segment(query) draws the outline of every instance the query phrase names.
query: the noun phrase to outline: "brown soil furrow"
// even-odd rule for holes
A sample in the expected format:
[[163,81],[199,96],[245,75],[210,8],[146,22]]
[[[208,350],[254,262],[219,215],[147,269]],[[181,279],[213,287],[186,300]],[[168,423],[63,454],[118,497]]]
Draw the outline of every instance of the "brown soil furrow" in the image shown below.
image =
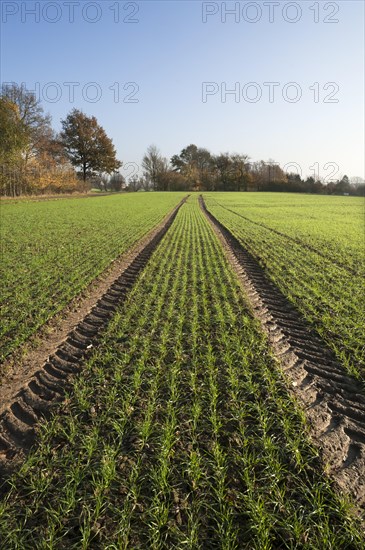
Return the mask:
[[56,395],[53,393],[51,398],[44,399],[38,395],[27,389],[22,394],[22,398],[25,403],[31,408],[38,417],[48,416],[49,406],[51,401],[56,401]]
[[23,399],[19,398],[18,400],[13,403],[10,409],[13,414],[18,420],[31,427],[37,422],[38,418],[34,411],[28,406],[24,403]]
[[58,370],[67,374],[73,374],[79,372],[79,362],[71,362],[67,360],[68,355],[62,353],[62,349],[58,349],[53,357],[50,358],[50,363]]
[[34,395],[38,398],[43,400],[50,401],[55,398],[55,392],[51,390],[37,379],[34,379],[29,383],[27,387],[24,391],[24,396],[29,394],[30,396]]
[[[138,250],[127,266],[109,286],[105,293],[96,300],[95,304],[76,325],[71,326],[65,338],[48,354],[38,364],[34,364],[32,374],[26,373],[20,383],[14,384],[13,391],[5,394],[6,400],[0,410],[0,493],[1,491],[1,478],[6,479],[10,473],[36,440],[36,426],[40,419],[49,416],[51,411],[63,398],[66,390],[71,388],[72,378],[81,371],[83,363],[89,353],[97,343],[102,333],[116,310],[126,298],[128,292],[136,282],[138,277],[148,262],[153,252],[172,224],[179,209],[186,200],[185,198],[152,234],[142,248]],[[3,483],[3,490],[7,489]]]
[[31,445],[34,441],[34,437],[35,433],[33,427],[26,423],[21,420],[10,411],[7,411],[3,416],[1,429],[6,433],[7,437],[11,442],[11,448],[8,449],[11,451],[15,451]]
[[235,271],[250,302],[253,313],[260,321],[273,350],[287,377],[294,395],[299,397],[306,412],[313,441],[320,449],[325,469],[342,492],[350,496],[360,509],[365,510],[365,398],[364,385],[348,374],[331,351],[303,317],[268,277],[259,263],[241,244],[228,229],[207,210],[203,198],[200,196],[200,205],[220,240],[228,258]]
[[357,430],[353,430],[349,428],[345,428],[345,432],[350,438],[363,444],[365,444],[365,430],[360,430],[362,429]]
[[[59,380],[65,380],[67,377],[69,373],[65,370],[61,369],[50,362],[48,362],[44,365],[43,369],[46,374],[50,374],[52,377],[58,381],[57,383],[59,384]],[[35,376],[41,375],[40,374],[40,373],[36,373]]]

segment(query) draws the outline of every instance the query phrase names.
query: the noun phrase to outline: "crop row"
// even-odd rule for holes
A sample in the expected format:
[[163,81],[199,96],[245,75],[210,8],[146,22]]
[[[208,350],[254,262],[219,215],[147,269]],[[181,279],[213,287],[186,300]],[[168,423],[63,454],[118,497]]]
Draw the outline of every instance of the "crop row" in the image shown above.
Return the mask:
[[115,259],[127,250],[162,219],[182,198],[182,194],[139,194],[96,198],[88,198],[7,204],[1,204],[1,256],[2,262],[0,282],[1,307],[0,350],[1,360],[15,349],[82,290]]
[[183,207],[124,304],[113,318],[100,346],[88,360],[59,416],[42,426],[38,451],[31,454],[12,482],[12,489],[0,505],[0,538],[6,548],[105,548],[112,549],[165,548],[265,550],[270,548],[349,549],[361,548],[362,542],[345,503],[335,495],[328,480],[321,472],[317,453],[307,441],[304,419],[287,391],[285,383],[262,335],[245,302],[237,280],[226,260],[219,242],[193,196]]
[[[361,263],[350,258],[351,250],[343,247],[339,238],[338,253],[336,257],[324,246],[325,238],[318,230],[318,242],[323,244],[316,249],[314,237],[304,238],[303,229],[297,232],[301,238],[295,238],[294,232],[296,211],[294,207],[287,210],[287,217],[281,210],[282,227],[269,221],[264,224],[258,221],[258,216],[252,216],[250,206],[245,212],[245,204],[242,198],[236,202],[236,206],[229,203],[229,199],[221,196],[217,199],[211,195],[206,197],[207,207],[259,261],[271,278],[285,295],[293,302],[333,350],[341,362],[350,373],[363,378],[365,373],[365,346],[363,328],[365,321],[365,289]],[[317,231],[307,219],[308,233],[314,235]],[[359,244],[357,248],[358,259],[363,253],[363,247]],[[259,202],[255,208],[259,211]]]
[[331,260],[331,262],[344,267],[348,272],[365,275],[364,222],[364,202],[362,198],[352,197],[304,195],[277,193],[247,193],[243,194],[231,193],[216,193],[209,197],[253,224],[257,224],[272,232],[277,232],[286,238],[289,245],[293,241],[306,249],[311,249]]

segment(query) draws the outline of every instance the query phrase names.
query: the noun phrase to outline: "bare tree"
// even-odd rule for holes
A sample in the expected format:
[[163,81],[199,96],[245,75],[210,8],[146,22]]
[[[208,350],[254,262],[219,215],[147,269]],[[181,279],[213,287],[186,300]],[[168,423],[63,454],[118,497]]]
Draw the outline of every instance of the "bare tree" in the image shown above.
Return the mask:
[[128,190],[129,191],[136,192],[144,188],[144,181],[142,177],[139,177],[137,175],[131,176],[128,181],[127,191]]
[[149,186],[156,190],[166,190],[166,179],[165,177],[168,170],[168,162],[166,158],[162,156],[159,150],[155,145],[148,146],[148,148],[146,153],[143,158],[142,163],[142,167],[144,171],[144,175],[147,182]]
[[119,173],[119,172],[115,172],[110,178],[108,182],[108,188],[112,190],[117,192],[121,191],[125,188],[126,184],[125,179],[122,174]]

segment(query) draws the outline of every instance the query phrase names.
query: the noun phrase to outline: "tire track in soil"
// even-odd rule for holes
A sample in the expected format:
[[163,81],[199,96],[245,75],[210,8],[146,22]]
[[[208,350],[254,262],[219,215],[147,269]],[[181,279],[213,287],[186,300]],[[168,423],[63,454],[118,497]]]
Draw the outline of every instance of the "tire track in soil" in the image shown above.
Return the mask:
[[171,226],[180,208],[189,197],[185,197],[170,214],[157,232],[153,233],[148,241],[87,314],[69,333],[66,338],[57,348],[15,394],[9,401],[7,407],[0,415],[0,494],[6,490],[6,480],[32,446],[36,444],[36,425],[42,419],[48,419],[72,386],[72,378],[81,371],[83,362],[91,351],[96,346],[101,334],[105,328],[116,310],[125,300],[128,293],[136,282],[139,275],[146,266],[154,251]]
[[365,511],[365,396],[364,385],[346,372],[332,352],[315,332],[304,318],[266,275],[256,259],[245,249],[226,227],[213,216],[206,207],[203,197],[199,197],[200,205],[224,247],[226,254],[236,273],[250,302],[254,314],[260,321],[274,352],[290,382],[292,390],[302,403],[309,422],[312,439],[320,450],[325,470],[335,482],[341,491],[349,495],[358,507],[362,516]]

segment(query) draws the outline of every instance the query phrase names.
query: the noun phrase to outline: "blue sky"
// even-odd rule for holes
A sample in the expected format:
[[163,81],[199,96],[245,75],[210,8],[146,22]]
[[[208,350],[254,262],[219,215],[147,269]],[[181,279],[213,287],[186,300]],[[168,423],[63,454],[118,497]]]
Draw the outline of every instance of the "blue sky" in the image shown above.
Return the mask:
[[1,82],[23,82],[39,96],[45,109],[52,115],[54,128],[60,129],[60,122],[74,106],[95,117],[113,140],[127,176],[136,170],[146,149],[152,142],[169,158],[191,142],[217,153],[228,151],[248,154],[252,160],[273,159],[284,166],[294,162],[303,175],[318,173],[328,179],[345,174],[364,177],[364,5],[362,1],[235,2],[165,1],[43,1],[1,1]]

